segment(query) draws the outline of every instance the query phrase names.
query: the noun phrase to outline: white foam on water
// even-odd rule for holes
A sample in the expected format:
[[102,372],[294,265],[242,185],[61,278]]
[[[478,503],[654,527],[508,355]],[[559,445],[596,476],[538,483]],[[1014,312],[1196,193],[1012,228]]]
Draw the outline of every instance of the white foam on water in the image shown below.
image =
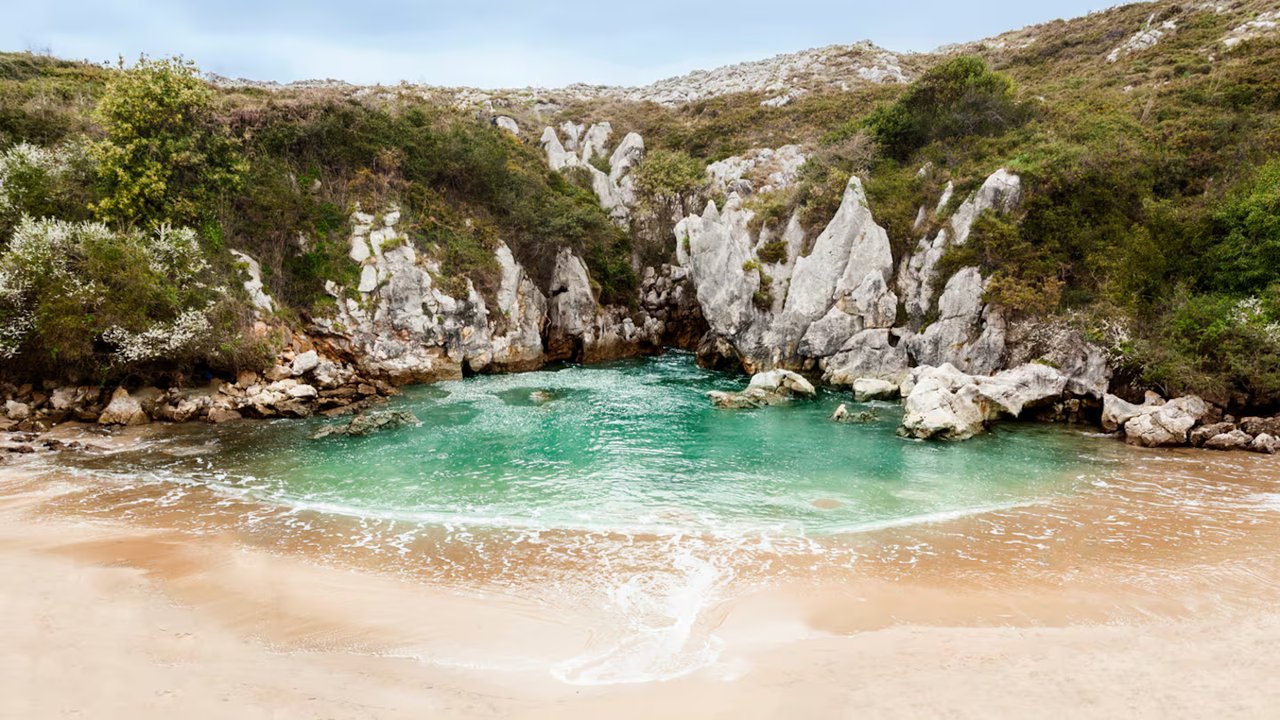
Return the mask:
[[1280,493],[1257,493],[1249,498],[1255,505],[1261,509],[1280,512]]
[[732,576],[732,572],[686,549],[675,556],[671,571],[658,570],[633,574],[607,590],[608,615],[617,618],[619,628],[602,628],[585,652],[551,666],[551,675],[562,682],[574,685],[603,685],[657,682],[679,678],[714,664],[721,654],[724,643],[712,631],[712,614]]

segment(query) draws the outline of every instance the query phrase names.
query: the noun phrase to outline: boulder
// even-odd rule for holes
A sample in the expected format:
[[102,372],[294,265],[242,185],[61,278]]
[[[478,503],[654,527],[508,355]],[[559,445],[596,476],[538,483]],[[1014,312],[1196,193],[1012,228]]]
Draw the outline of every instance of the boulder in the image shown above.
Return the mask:
[[283,380],[292,376],[292,369],[283,365],[275,364],[265,372],[266,379],[273,382]]
[[1203,444],[1206,449],[1225,451],[1242,449],[1246,448],[1253,442],[1254,438],[1238,429],[1228,432],[1219,434],[1211,438]]
[[319,365],[320,361],[318,354],[315,350],[310,350],[296,356],[291,365],[291,374],[296,377],[303,375],[313,370]]
[[74,409],[77,405],[77,388],[73,386],[68,386],[55,389],[50,396],[50,405],[55,410],[64,410],[69,411]]
[[28,404],[12,400],[5,403],[5,414],[10,420],[20,421],[28,419],[31,414],[31,409]]
[[241,413],[233,409],[218,407],[211,408],[206,416],[206,420],[211,423],[218,424],[243,418]]
[[212,408],[213,402],[206,394],[180,398],[170,412],[170,419],[175,422],[187,422],[209,412]]
[[313,398],[318,396],[318,390],[313,386],[305,384],[300,384],[288,389],[287,393],[291,398],[300,399]]
[[874,400],[892,400],[899,397],[899,385],[884,380],[872,378],[859,378],[853,382],[854,397],[857,402],[866,402]]
[[1254,452],[1269,454],[1276,454],[1280,449],[1280,441],[1277,437],[1267,433],[1263,433],[1256,436],[1250,444],[1247,449]]
[[1207,425],[1196,428],[1191,432],[1189,437],[1191,445],[1195,447],[1204,447],[1208,441],[1220,435],[1225,435],[1237,430],[1237,426],[1233,423],[1229,422],[1221,422]]
[[1103,396],[1103,408],[1101,420],[1103,429],[1109,432],[1115,432],[1121,429],[1132,418],[1149,411],[1150,403],[1143,405],[1137,405],[1126,401],[1114,395],[1108,393]]
[[1240,420],[1240,429],[1251,435],[1256,436],[1263,434],[1267,434],[1275,437],[1280,437],[1280,417],[1247,417]]
[[494,120],[494,124],[499,128],[515,136],[520,136],[520,129],[518,123],[512,118],[508,116],[497,116]]
[[769,372],[759,373],[753,376],[747,389],[761,389],[774,393],[812,397],[816,395],[816,390],[812,384],[802,376],[797,373],[787,370],[774,370]]
[[918,376],[904,403],[904,415],[899,432],[903,435],[920,439],[965,440],[982,431],[993,413],[991,403],[982,396],[972,377],[961,372],[948,363],[936,368],[925,368]]
[[1061,398],[1067,384],[1067,377],[1055,369],[1041,364],[1031,363],[987,377],[967,375],[948,363],[936,368],[919,368],[913,375],[909,393],[905,399],[901,434],[921,439],[936,438],[950,440],[963,440],[981,432],[989,422],[1003,416],[1019,417],[1024,410]]
[[863,424],[873,422],[879,418],[878,414],[873,410],[866,410],[855,413],[851,412],[845,404],[841,404],[836,410],[831,417],[832,421],[849,424]]
[[125,388],[119,387],[113,393],[109,403],[99,416],[97,423],[105,425],[141,425],[149,423],[149,419],[138,400],[133,398]]
[[1146,410],[1125,422],[1124,429],[1127,443],[1146,447],[1158,447],[1186,445],[1189,441],[1189,432],[1209,411],[1209,406],[1197,396],[1186,396],[1160,405],[1145,406]]
[[724,392],[714,391],[707,394],[714,406],[727,409],[748,409],[785,402],[795,396],[812,397],[816,395],[816,390],[811,383],[797,373],[786,370],[774,370],[753,376],[746,390],[739,392]]
[[1046,401],[1057,399],[1063,395],[1068,381],[1065,375],[1056,369],[1039,363],[1030,363],[997,374],[989,378],[975,378],[983,395],[995,403],[1006,413],[1014,417],[1020,416],[1025,409],[1042,404]]

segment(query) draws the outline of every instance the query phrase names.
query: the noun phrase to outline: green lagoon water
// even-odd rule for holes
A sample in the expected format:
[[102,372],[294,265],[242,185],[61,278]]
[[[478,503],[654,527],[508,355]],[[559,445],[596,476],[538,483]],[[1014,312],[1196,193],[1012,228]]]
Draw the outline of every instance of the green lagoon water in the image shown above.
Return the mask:
[[[138,458],[150,472],[214,486],[272,504],[355,517],[477,529],[526,529],[672,533],[826,535],[920,522],[1015,505],[1068,489],[1072,470],[1086,461],[1084,438],[1055,426],[1008,426],[966,443],[924,443],[895,436],[901,409],[894,403],[853,404],[847,393],[824,391],[819,399],[750,411],[715,410],[705,397],[707,391],[742,389],[744,377],[699,369],[689,354],[672,352],[662,357],[510,375],[484,376],[410,389],[391,406],[411,410],[423,424],[356,438],[309,439],[326,420],[241,425],[216,439],[217,453]],[[867,424],[838,424],[828,418],[841,401],[879,416]]]

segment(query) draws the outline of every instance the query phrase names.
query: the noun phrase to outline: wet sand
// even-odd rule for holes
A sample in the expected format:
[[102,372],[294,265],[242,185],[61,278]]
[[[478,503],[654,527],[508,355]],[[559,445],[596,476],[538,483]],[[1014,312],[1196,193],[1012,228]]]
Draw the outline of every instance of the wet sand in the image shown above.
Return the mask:
[[[192,519],[205,498],[165,505],[86,490],[81,479],[36,482],[20,465],[0,472],[0,717],[392,718],[409,717],[649,718],[902,717],[1273,717],[1280,706],[1280,610],[1280,468],[1273,458],[1182,452],[1125,456],[1132,467],[1123,488],[1101,487],[1062,506],[1022,508],[832,540],[857,561],[835,567],[800,554],[734,577],[735,588],[698,615],[692,632],[713,635],[720,649],[716,662],[669,681],[581,686],[557,679],[549,669],[598,645],[611,615],[581,603],[560,603],[484,574],[445,584],[440,575],[406,573],[385,555],[331,552],[302,540],[276,545],[202,514],[198,534]],[[537,579],[581,568],[528,548],[503,556]]]

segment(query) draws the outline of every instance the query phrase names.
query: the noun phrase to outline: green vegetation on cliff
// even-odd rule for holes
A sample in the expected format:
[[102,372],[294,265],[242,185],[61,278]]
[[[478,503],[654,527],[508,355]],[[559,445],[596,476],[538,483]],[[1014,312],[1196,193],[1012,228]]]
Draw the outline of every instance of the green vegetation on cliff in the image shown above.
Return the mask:
[[[1240,24],[1275,4],[1251,0],[1220,8],[1162,1],[1128,6],[1032,28],[944,53],[909,58],[915,82],[900,85],[851,82],[846,89],[812,89],[778,105],[758,91],[713,97],[674,107],[618,100],[573,100],[537,122],[610,120],[616,133],[638,131],[650,153],[633,177],[640,206],[630,233],[612,223],[584,182],[549,170],[538,147],[412,88],[220,89],[205,85],[183,61],[149,61],[113,70],[26,54],[0,54],[0,249],[5,284],[0,289],[0,370],[42,372],[51,367],[105,367],[112,376],[146,371],[146,362],[125,360],[108,328],[136,334],[169,327],[207,297],[156,273],[126,273],[94,287],[109,295],[88,304],[58,305],[15,277],[35,278],[13,239],[65,227],[80,249],[72,267],[89,279],[103,247],[140,261],[163,227],[192,229],[209,287],[228,287],[235,308],[209,316],[215,341],[181,354],[181,366],[220,368],[251,361],[262,341],[243,335],[249,320],[229,250],[243,250],[261,262],[266,285],[297,324],[332,302],[324,281],[352,287],[357,267],[346,258],[349,214],[398,205],[411,242],[440,265],[439,283],[459,295],[469,281],[489,297],[497,287],[496,244],[503,241],[545,288],[558,247],[570,245],[584,258],[604,302],[634,303],[638,268],[673,256],[672,221],[705,201],[703,165],[755,148],[802,143],[810,155],[795,186],[749,199],[759,224],[780,225],[796,211],[811,237],[831,218],[851,173],[862,176],[873,212],[901,259],[997,167],[1021,175],[1025,195],[1016,213],[979,218],[967,245],[949,250],[944,268],[979,265],[990,279],[986,295],[1016,318],[1062,314],[1112,346],[1129,381],[1175,393],[1198,391],[1219,402],[1280,405],[1280,85],[1280,32],[1224,43]],[[957,189],[951,203],[916,227],[919,208],[934,209],[948,181]],[[1153,45],[1130,41],[1149,26],[1166,28]],[[786,248],[762,247],[765,263],[782,257]],[[29,223],[23,218],[52,218],[72,225]],[[153,298],[126,309],[127,298]]]
[[229,372],[270,359],[270,337],[250,332],[253,320],[230,249],[243,250],[260,262],[268,289],[297,322],[331,302],[325,282],[354,287],[358,267],[347,258],[350,214],[400,206],[411,241],[440,264],[439,282],[451,295],[464,296],[468,280],[491,299],[499,281],[494,249],[503,241],[545,288],[559,247],[568,245],[586,260],[603,302],[633,303],[636,284],[629,236],[610,221],[591,193],[548,169],[539,151],[491,125],[420,100],[395,97],[361,101],[333,93],[273,93],[216,90],[200,78],[194,65],[181,59],[147,60],[111,71],[22,53],[0,58],[0,373],[31,378],[57,376],[96,382],[174,372]]
[[[1224,45],[1232,30],[1275,4],[1250,0],[1224,9],[1168,2],[1137,4],[1032,28],[937,57],[913,84],[808,94],[783,107],[762,107],[759,93],[728,96],[680,108],[611,108],[624,129],[651,128],[650,147],[678,149],[709,161],[761,145],[808,141],[814,147],[797,187],[778,197],[752,198],[762,222],[782,222],[797,208],[812,237],[831,216],[850,173],[862,175],[875,219],[888,230],[898,258],[936,225],[915,226],[918,210],[935,206],[947,180],[957,187],[947,214],[990,173],[1003,166],[1022,176],[1026,197],[1011,218],[982,217],[965,247],[952,249],[943,267],[981,266],[991,278],[987,295],[1017,316],[1067,315],[1100,337],[1108,335],[1130,380],[1171,393],[1202,392],[1215,401],[1280,406],[1280,152],[1280,32]],[[1115,52],[1141,29],[1174,23],[1153,46]]]

